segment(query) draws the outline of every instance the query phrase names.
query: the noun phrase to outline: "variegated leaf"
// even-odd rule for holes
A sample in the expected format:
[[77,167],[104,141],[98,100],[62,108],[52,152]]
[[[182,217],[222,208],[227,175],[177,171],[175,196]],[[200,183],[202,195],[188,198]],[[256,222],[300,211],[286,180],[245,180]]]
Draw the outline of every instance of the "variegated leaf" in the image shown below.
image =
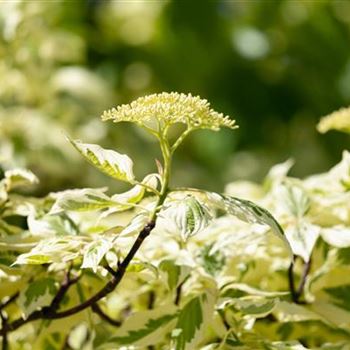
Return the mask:
[[144,212],[140,212],[142,213],[137,214],[121,232],[120,235],[125,237],[132,236],[139,233],[145,226],[148,223],[149,219],[148,213]]
[[230,299],[225,307],[229,307],[235,310],[240,312],[244,315],[249,315],[255,318],[260,318],[265,317],[271,313],[274,309],[278,302],[278,298],[269,298],[258,296],[249,296],[245,297]]
[[115,334],[107,343],[98,349],[119,349],[121,345],[131,345],[140,347],[144,347],[156,344],[163,340],[165,336],[169,333],[175,324],[177,317],[177,311],[176,307],[170,305],[168,306],[164,306],[157,309],[139,312],[131,315],[115,333]]
[[144,195],[145,189],[142,185],[137,185],[125,192],[120,194],[116,194],[111,197],[111,199],[117,203],[120,203],[120,205],[122,209],[127,208],[125,209],[130,208],[130,203],[138,203],[142,199]]
[[31,185],[36,184],[40,181],[38,179],[31,171],[24,169],[10,169],[12,170],[7,170],[5,173],[5,177],[6,187],[9,192],[13,189],[18,187]]
[[293,253],[290,245],[287,239],[281,226],[268,210],[265,209],[248,200],[241,199],[234,197],[226,195],[209,192],[207,193],[208,200],[212,202],[215,206],[227,212],[227,213],[235,216],[241,220],[249,223],[266,225],[270,226],[272,230],[285,244],[288,250],[290,257],[292,258]]
[[92,144],[85,144],[80,141],[76,140],[76,141],[69,139],[75,148],[93,165],[98,169],[104,173],[116,179],[123,181],[129,182],[133,182],[134,178],[133,169],[133,162],[127,155],[121,154],[113,150],[104,149],[98,145]]
[[167,259],[162,261],[159,265],[159,269],[161,276],[165,281],[167,285],[169,290],[173,290],[181,284],[188,276],[191,271],[191,267],[190,266],[175,264],[177,263],[173,260]]
[[201,341],[203,334],[210,323],[213,314],[214,302],[213,296],[208,293],[204,293],[193,298],[184,306],[180,312],[176,326],[172,333],[175,344],[174,350],[188,350],[197,349],[198,343]]
[[322,228],[321,233],[322,239],[330,245],[339,248],[343,248],[350,247],[350,230],[348,227],[341,225],[337,225],[332,227],[326,228]]
[[305,262],[308,262],[321,231],[321,228],[306,221],[307,220],[303,220],[295,225],[290,226],[285,230],[285,234],[291,246],[294,255],[300,256]]
[[30,233],[35,236],[41,236],[66,235],[74,235],[78,233],[78,227],[70,217],[66,213],[61,212],[54,215],[45,215],[41,217],[37,218],[34,212],[30,214],[27,219],[28,228]]
[[76,258],[80,255],[80,251],[83,245],[83,241],[79,237],[71,236],[61,237],[44,240],[41,240],[30,252],[23,254],[19,255],[13,265],[24,265],[22,264],[37,265],[48,264],[54,262],[66,262],[72,260]]
[[25,317],[34,311],[44,306],[48,306],[52,300],[56,292],[55,281],[50,278],[43,278],[35,281],[31,283],[23,290],[22,290],[18,299],[18,304],[22,311]]
[[288,213],[296,218],[302,218],[306,214],[310,207],[310,199],[308,195],[304,189],[300,185],[294,184],[289,181],[284,183],[276,189],[276,191],[283,206]]
[[160,213],[161,217],[170,222],[175,229],[175,231],[180,233],[182,240],[186,241],[190,237],[196,234],[206,228],[209,224],[212,217],[208,209],[204,204],[200,202],[193,196],[188,195],[184,199],[180,199],[174,200],[167,204],[166,208]]
[[106,195],[104,189],[91,189],[87,188],[85,189],[80,189],[68,190],[61,193],[55,194],[57,199],[50,211],[50,214],[55,214],[64,211],[82,211],[99,210],[107,208],[118,204]]
[[96,273],[98,267],[101,261],[108,251],[112,248],[112,244],[110,240],[101,237],[99,238],[98,238],[94,241],[87,245],[87,246],[84,253],[83,262],[81,266],[81,268],[90,268]]

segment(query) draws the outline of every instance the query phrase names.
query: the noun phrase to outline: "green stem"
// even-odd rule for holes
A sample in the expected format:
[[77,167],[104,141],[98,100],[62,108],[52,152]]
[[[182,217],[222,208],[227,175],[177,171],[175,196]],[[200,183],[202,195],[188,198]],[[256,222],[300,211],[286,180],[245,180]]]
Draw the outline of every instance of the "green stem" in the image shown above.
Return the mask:
[[133,185],[138,185],[145,188],[147,190],[154,193],[155,195],[159,196],[160,194],[160,192],[156,189],[148,185],[138,181],[133,182]]
[[[160,195],[157,205],[157,207],[161,206],[164,202],[169,190],[170,175],[171,167],[171,161],[172,155],[168,140],[164,139],[165,138],[160,138],[160,146],[163,158],[164,164],[163,164],[162,185]],[[153,214],[156,215],[156,212]]]
[[191,127],[188,127],[180,136],[176,141],[171,147],[171,153],[173,154],[175,150],[179,147],[184,140],[189,134],[191,132],[195,129]]

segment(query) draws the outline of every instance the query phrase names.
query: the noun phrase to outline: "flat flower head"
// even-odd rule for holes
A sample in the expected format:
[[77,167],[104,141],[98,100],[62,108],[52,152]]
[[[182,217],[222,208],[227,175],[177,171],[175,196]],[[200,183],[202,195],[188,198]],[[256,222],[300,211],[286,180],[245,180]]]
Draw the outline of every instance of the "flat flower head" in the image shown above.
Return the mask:
[[350,133],[350,107],[346,108],[341,108],[341,109],[330,114],[322,118],[319,123],[317,127],[318,131],[322,133],[324,133],[330,130],[336,130],[345,132]]
[[232,129],[236,128],[235,121],[226,116],[211,109],[208,101],[197,96],[193,96],[190,94],[177,93],[166,93],[154,94],[143,97],[141,97],[129,104],[122,105],[104,112],[102,116],[102,120],[112,120],[117,123],[124,121],[133,122],[139,125],[152,128],[156,125],[158,129],[162,129],[177,123],[185,124],[189,127],[195,129],[205,129],[218,130],[222,127],[228,127]]

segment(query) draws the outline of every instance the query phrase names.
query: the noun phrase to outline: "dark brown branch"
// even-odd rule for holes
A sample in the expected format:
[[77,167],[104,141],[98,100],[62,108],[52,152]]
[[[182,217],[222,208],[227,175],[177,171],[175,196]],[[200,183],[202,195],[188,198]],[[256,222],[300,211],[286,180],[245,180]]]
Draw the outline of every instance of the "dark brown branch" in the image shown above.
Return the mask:
[[153,309],[154,307],[155,302],[156,298],[156,295],[154,291],[152,289],[149,293],[148,303],[147,307],[149,308],[147,309]]
[[[51,320],[63,318],[73,315],[91,307],[114,290],[120,282],[124,275],[128,266],[142,244],[145,238],[148,236],[155,226],[155,221],[150,221],[139,234],[136,240],[127,255],[119,266],[114,277],[99,291],[94,295],[82,303],[64,311],[59,312],[55,311],[58,309],[57,302],[53,303],[49,306],[40,310],[35,311],[26,318],[20,318],[2,327],[0,331],[0,335],[3,335],[10,331],[14,331],[23,325],[29,322],[41,319],[49,319]],[[60,289],[54,300],[58,298],[59,304],[67,290],[62,291]]]
[[115,320],[113,319],[104,312],[103,311],[97,303],[96,303],[91,306],[92,311],[98,315],[103,320],[116,327],[120,327],[121,326],[121,322],[119,320]]
[[300,282],[297,292],[298,299],[301,297],[304,291],[305,283],[306,285],[306,280],[311,268],[311,256],[310,258],[304,265],[304,267]]
[[120,265],[113,279],[106,284],[101,290],[84,302],[70,309],[55,314],[54,319],[63,318],[74,314],[84,310],[97,302],[106,296],[114,290],[120,282],[125,273],[128,266],[145,239],[150,233],[155,226],[155,222],[149,222],[139,234],[136,240],[131,248],[129,252]]
[[176,293],[174,302],[177,307],[180,303],[182,290],[182,287],[185,281],[182,282],[178,285],[176,289]]
[[20,293],[19,294],[19,290],[18,292],[14,293],[9,299],[4,302],[5,303],[0,304],[0,311],[7,307],[10,303],[14,302],[18,297]]
[[190,276],[189,275],[177,286],[176,291],[175,299],[174,301],[175,305],[179,305],[180,304],[182,291],[183,286]]
[[[6,331],[2,334],[2,350],[7,350],[9,349],[8,342],[8,332]],[[2,313],[4,312],[0,311],[0,315],[2,323],[2,328],[5,328],[6,330],[7,323],[7,317]]]
[[290,265],[288,269],[288,277],[289,287],[291,295],[292,301],[296,303],[298,302],[298,299],[295,287],[294,274],[294,268],[295,256],[294,258]]
[[70,267],[67,272],[65,278],[60,287],[56,295],[48,308],[44,308],[43,311],[49,313],[54,313],[58,310],[61,303],[64,297],[65,296],[69,289],[73,284],[77,283],[81,276],[82,275],[78,275],[72,279],[71,274],[71,267]]
[[222,310],[218,310],[218,313],[221,319],[226,330],[232,329],[231,328],[231,327],[228,323],[225,316],[225,312]]
[[[149,294],[148,302],[148,306],[147,304],[148,309],[152,309],[154,308],[155,298],[156,300],[156,295],[154,291],[152,289]],[[147,345],[147,350],[155,350],[155,347],[153,345],[149,345],[148,347]]]
[[291,293],[292,301],[298,304],[302,304],[303,302],[299,301],[304,291],[305,283],[306,285],[306,280],[311,268],[311,257],[304,265],[303,271],[298,288],[296,289],[295,285],[294,274],[294,262],[296,257],[295,256],[293,261],[290,265],[288,271],[289,288]]
[[103,268],[107,271],[114,277],[116,276],[117,272],[118,271],[114,270],[107,262],[103,265]]

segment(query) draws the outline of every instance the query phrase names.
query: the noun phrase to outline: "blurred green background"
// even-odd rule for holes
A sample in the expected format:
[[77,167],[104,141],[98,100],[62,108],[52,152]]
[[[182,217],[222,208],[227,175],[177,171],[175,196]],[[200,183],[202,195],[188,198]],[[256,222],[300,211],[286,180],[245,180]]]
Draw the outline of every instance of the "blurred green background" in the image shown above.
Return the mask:
[[28,167],[38,175],[41,181],[37,195],[64,188],[108,185],[113,190],[119,190],[119,185],[101,175],[82,160],[65,140],[64,134],[126,153],[133,157],[139,178],[155,169],[154,158],[159,157],[156,144],[135,128],[125,124],[102,123],[99,118],[104,110],[146,94],[165,91],[191,92],[209,100],[214,108],[236,119],[241,128],[234,131],[225,130],[217,133],[200,131],[195,134],[182,146],[177,155],[174,171],[174,182],[219,190],[229,181],[240,179],[260,180],[271,165],[293,157],[296,163],[291,174],[298,176],[324,171],[341,158],[341,150],[350,146],[349,137],[335,132],[320,136],[314,128],[320,117],[340,107],[350,105],[350,1],[294,1],[286,0],[264,1],[126,1],[79,0],[55,1],[8,1],[0,2],[0,160],[3,168],[18,166]]

